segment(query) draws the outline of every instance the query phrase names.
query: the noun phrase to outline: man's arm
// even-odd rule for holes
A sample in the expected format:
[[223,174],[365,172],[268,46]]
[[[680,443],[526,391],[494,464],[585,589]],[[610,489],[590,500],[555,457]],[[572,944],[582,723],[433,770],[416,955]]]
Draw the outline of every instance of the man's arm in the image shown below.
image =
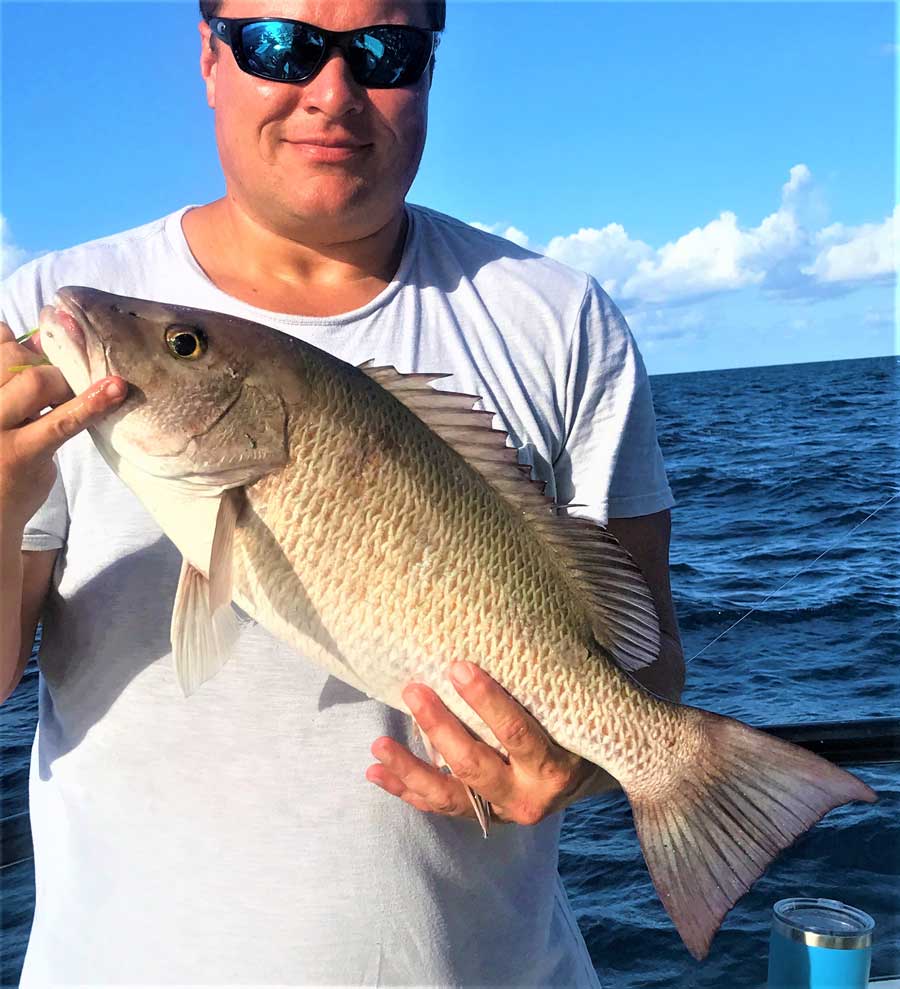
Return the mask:
[[[604,771],[557,746],[533,717],[484,671],[469,663],[453,663],[450,674],[456,690],[491,729],[508,753],[508,761],[480,740],[476,740],[433,691],[421,684],[410,685],[402,694],[418,724],[454,772],[452,777],[425,763],[393,739],[382,737],[373,744],[372,751],[379,762],[368,770],[367,779],[418,809],[453,816],[474,816],[463,782],[489,801],[496,818],[522,824],[533,824],[582,798],[616,788],[616,781]],[[610,528],[644,573],[656,605],[662,631],[660,659],[634,677],[654,692],[673,699],[679,698],[684,679],[684,662],[670,588],[668,562],[670,515],[665,511],[646,517],[611,520]]]
[[[21,549],[25,527],[49,495],[57,472],[52,457],[63,443],[122,401],[128,387],[122,378],[108,377],[74,398],[60,371],[43,361],[35,338],[22,345],[8,326],[0,321],[0,577],[0,704],[8,698],[18,683],[30,653],[34,632],[45,600],[56,552],[23,553]],[[18,371],[22,365],[34,365]]]
[[672,700],[679,699],[684,686],[685,670],[681,639],[671,591],[669,565],[669,552],[671,528],[671,516],[668,509],[655,514],[633,518],[610,518],[606,527],[630,554],[642,571],[651,591],[659,619],[661,639],[659,659],[650,666],[633,674],[635,679],[652,691]]
[[[18,544],[10,548],[9,566],[5,564],[0,570],[5,576],[0,616],[3,632],[3,646],[0,654],[3,658],[3,666],[0,670],[0,704],[9,698],[20,681],[30,656],[36,630],[48,593],[58,550],[22,552]],[[15,594],[16,586],[21,586],[21,596]]]

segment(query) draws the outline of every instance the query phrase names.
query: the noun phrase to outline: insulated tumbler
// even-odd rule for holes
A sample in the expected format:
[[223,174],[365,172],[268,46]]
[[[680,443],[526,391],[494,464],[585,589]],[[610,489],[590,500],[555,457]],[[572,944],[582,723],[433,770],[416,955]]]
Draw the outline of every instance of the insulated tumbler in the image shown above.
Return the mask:
[[834,900],[815,898],[789,898],[778,901],[774,906],[769,955],[768,989],[866,989],[870,968],[873,919],[862,911]]

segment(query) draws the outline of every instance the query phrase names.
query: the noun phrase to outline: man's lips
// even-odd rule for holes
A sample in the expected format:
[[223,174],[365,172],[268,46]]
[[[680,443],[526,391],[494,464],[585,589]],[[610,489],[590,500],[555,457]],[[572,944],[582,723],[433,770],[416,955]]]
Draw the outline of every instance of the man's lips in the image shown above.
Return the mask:
[[367,143],[348,141],[330,141],[311,139],[286,141],[291,148],[312,160],[326,162],[337,162],[347,160],[365,152],[373,146]]

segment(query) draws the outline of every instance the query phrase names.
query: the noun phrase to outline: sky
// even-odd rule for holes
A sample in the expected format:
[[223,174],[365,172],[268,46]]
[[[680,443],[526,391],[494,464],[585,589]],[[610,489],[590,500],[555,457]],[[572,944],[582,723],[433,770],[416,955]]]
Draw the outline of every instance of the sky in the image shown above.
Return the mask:
[[[471,222],[594,275],[625,313],[651,374],[896,354],[897,181],[896,84],[898,42],[895,6],[886,2],[553,2],[449,0],[447,30],[439,48],[425,155],[409,199]],[[139,225],[189,203],[207,202],[224,191],[198,65],[197,7],[193,1],[0,2],[2,41],[2,147],[0,209],[4,274],[31,257]]]

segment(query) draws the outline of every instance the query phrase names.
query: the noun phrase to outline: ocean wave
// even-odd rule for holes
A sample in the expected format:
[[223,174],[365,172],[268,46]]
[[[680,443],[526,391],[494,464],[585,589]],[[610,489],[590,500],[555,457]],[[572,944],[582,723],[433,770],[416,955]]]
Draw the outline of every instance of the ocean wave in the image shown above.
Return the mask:
[[761,606],[732,607],[714,607],[707,601],[695,600],[676,594],[674,593],[676,612],[681,623],[696,627],[720,624],[724,627],[747,616],[746,620],[752,617],[755,623],[770,626],[813,621],[822,617],[834,621],[859,621],[881,616],[887,621],[894,620],[886,603],[871,599],[869,595],[858,594],[808,605],[794,606],[779,606],[774,599]]

